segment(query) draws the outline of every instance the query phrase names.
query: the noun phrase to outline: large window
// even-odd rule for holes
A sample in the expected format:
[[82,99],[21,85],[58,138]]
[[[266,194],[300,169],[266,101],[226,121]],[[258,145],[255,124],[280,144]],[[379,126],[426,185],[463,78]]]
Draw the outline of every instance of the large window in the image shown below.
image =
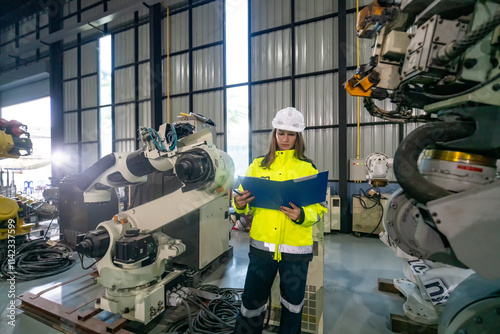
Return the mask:
[[112,65],[111,36],[109,35],[99,39],[99,83],[100,87],[99,94],[100,98],[99,103],[99,121],[100,133],[99,135],[100,139],[99,144],[100,158],[112,152],[113,149],[112,144],[112,110],[111,106],[112,100]]
[[249,137],[248,132],[249,128],[248,119],[248,30],[248,0],[241,1],[226,1],[226,73],[227,95],[227,152],[232,157],[235,164],[235,176],[244,174],[249,163],[248,158]]

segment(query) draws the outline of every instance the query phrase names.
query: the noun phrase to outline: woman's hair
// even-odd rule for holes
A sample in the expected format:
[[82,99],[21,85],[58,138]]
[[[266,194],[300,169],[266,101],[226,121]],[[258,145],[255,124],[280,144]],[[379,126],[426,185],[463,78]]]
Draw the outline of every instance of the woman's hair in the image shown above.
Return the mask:
[[[273,129],[271,135],[269,149],[261,162],[261,166],[265,169],[269,169],[272,163],[274,162],[278,145],[277,141],[276,136],[277,129]],[[313,162],[304,155],[305,147],[305,143],[301,132],[296,132],[296,137],[294,149],[295,149],[294,156],[300,160],[311,162]]]

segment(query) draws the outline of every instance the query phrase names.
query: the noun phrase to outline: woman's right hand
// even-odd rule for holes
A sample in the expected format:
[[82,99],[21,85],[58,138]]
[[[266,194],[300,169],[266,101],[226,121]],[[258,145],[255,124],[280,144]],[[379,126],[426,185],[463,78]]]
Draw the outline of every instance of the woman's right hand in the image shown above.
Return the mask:
[[242,192],[242,195],[235,194],[234,200],[236,205],[239,210],[244,209],[248,203],[249,203],[255,199],[255,196],[251,196],[251,193],[247,190],[246,190]]

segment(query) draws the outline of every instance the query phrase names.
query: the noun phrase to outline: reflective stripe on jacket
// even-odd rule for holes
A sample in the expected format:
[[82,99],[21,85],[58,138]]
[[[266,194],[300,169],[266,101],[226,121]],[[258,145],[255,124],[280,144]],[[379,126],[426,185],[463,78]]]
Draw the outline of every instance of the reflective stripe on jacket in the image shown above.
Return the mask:
[[[312,226],[321,220],[321,215],[327,211],[324,203],[310,205],[302,208],[304,212],[304,219],[302,224],[297,224],[279,210],[275,210],[262,208],[252,208],[250,203],[245,209],[240,210],[234,205],[237,213],[253,214],[252,226],[250,232],[250,236],[253,240],[261,242],[265,244],[274,244],[273,247],[268,247],[269,250],[274,249],[274,260],[281,260],[281,252],[289,253],[295,253],[294,248],[303,249],[313,245],[312,230]],[[248,176],[265,178],[276,181],[284,181],[312,175],[318,173],[317,169],[311,162],[299,160],[294,156],[295,150],[288,150],[284,151],[277,151],[275,160],[268,170],[260,166],[263,157],[256,158],[248,168],[245,175]]]

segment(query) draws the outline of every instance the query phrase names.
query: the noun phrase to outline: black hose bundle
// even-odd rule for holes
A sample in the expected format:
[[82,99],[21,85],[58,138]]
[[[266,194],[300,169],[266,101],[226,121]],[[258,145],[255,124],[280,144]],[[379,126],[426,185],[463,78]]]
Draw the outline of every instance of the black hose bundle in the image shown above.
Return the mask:
[[37,239],[16,247],[15,258],[8,257],[4,260],[0,268],[0,272],[4,278],[9,278],[13,276],[18,280],[26,281],[50,276],[58,274],[68,270],[75,264],[75,259],[71,258],[72,250],[63,244],[50,245],[51,240]]
[[187,300],[199,308],[196,312],[192,313],[189,305],[185,302],[183,303],[187,310],[189,318],[185,318],[171,326],[166,333],[187,333],[192,334],[196,333],[211,334],[216,333],[223,334],[228,333],[233,333],[237,314],[241,306],[241,301],[239,295],[240,290],[236,289],[221,288],[211,285],[204,285],[198,289],[220,295],[221,299],[215,299],[211,301],[206,305],[198,296],[189,296]]
[[475,44],[483,38],[492,31],[497,28],[500,23],[500,9],[495,11],[491,17],[473,30],[468,33],[461,39],[457,41],[454,41],[442,47],[438,52],[436,57],[435,62],[441,65],[443,65],[461,55],[471,46]]
[[421,152],[428,147],[433,147],[439,143],[444,143],[467,137],[473,134],[475,130],[475,125],[467,122],[444,122],[440,121],[427,124],[416,129],[404,138],[397,150],[394,157],[394,173],[397,180],[401,187],[409,197],[414,199],[420,203],[426,204],[426,203],[451,194],[449,191],[427,180],[420,172],[418,168],[418,159]]

